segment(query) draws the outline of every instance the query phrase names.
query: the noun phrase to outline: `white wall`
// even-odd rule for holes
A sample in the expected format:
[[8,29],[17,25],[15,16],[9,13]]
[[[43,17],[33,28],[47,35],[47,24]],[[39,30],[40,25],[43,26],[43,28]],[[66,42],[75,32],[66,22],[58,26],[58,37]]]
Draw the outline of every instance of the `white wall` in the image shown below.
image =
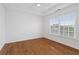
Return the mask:
[[7,43],[12,42],[24,40],[36,38],[42,37],[42,18],[39,16],[32,14],[31,14],[24,12],[13,10],[7,10],[6,24],[6,41]]
[[[18,41],[30,39],[36,38],[43,37],[43,36],[52,40],[54,40],[61,43],[68,45],[75,48],[79,49],[79,5],[73,5],[66,8],[65,8],[59,12],[58,12],[54,14],[52,14],[48,16],[46,16],[43,18],[40,16],[35,15],[23,12],[12,10],[6,10],[6,19],[5,16],[5,11],[4,7],[0,4],[0,48],[4,45],[5,41],[5,30],[6,32],[6,43]],[[77,13],[76,17],[77,15],[76,22],[76,26],[77,32],[76,32],[77,34],[76,37],[77,35],[76,39],[70,39],[58,36],[51,34],[49,34],[49,18],[52,16],[57,16],[65,13],[69,13],[69,12],[73,12]]]
[[[79,49],[79,4],[77,5],[78,4],[74,4],[72,5],[67,7],[58,12],[55,13],[44,17],[44,29],[43,27],[44,31],[43,29],[44,35],[44,37],[48,38],[55,41],[62,43],[75,48]],[[53,35],[55,34],[50,34],[49,31],[50,33],[49,26],[49,19],[54,16],[57,16],[62,15],[66,13],[71,13],[74,12],[76,13],[76,30],[77,28],[76,35],[76,39],[72,39],[66,38],[59,36]]]
[[2,48],[5,42],[5,9],[1,3],[0,5],[0,48]]

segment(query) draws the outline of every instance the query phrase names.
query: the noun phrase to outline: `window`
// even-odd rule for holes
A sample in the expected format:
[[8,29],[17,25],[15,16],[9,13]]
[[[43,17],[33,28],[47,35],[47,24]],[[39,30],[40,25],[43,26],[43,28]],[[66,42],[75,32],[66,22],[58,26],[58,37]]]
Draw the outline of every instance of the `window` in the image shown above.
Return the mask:
[[58,35],[60,35],[66,37],[75,38],[75,13],[70,13],[68,14],[67,14],[56,17],[50,19],[50,25],[51,33]]

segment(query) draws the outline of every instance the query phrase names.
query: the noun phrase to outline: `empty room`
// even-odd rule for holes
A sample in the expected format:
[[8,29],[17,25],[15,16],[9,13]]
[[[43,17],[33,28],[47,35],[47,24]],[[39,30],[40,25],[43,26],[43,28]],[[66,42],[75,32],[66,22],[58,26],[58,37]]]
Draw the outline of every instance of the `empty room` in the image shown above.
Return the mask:
[[0,3],[0,55],[79,55],[79,3]]

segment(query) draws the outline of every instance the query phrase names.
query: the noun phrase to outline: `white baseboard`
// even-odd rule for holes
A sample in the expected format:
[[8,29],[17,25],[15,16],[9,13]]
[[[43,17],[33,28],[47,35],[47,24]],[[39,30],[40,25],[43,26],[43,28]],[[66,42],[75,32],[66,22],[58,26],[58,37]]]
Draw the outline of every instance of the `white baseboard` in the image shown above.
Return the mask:
[[1,51],[5,44],[5,43],[1,46],[0,47],[0,51]]
[[20,39],[12,41],[6,42],[7,43],[11,43],[18,42],[22,41],[29,40],[40,38],[44,38],[42,37],[32,37],[32,38]]
[[59,38],[53,37],[44,36],[47,38],[54,41],[61,43],[74,48],[79,50],[79,40],[66,39],[64,39],[57,37]]

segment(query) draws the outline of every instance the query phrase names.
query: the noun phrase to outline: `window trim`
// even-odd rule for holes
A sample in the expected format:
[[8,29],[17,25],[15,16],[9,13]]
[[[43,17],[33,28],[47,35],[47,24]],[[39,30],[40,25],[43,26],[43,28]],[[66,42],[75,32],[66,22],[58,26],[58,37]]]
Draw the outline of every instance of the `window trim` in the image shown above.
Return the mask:
[[[75,15],[75,20],[74,31],[74,37],[71,37],[70,38],[69,33],[68,31],[68,36],[60,35],[60,24],[59,27],[58,34],[52,33],[51,30],[51,25],[49,23],[49,29],[50,33],[48,34],[51,34],[61,37],[69,39],[76,39],[76,29],[77,31],[76,26],[76,13]],[[69,13],[68,13],[66,14],[71,14]],[[69,27],[68,30],[69,31]],[[61,14],[61,16],[62,16],[62,15]],[[59,16],[58,15],[58,17],[59,17]],[[51,21],[51,18],[50,19]]]

